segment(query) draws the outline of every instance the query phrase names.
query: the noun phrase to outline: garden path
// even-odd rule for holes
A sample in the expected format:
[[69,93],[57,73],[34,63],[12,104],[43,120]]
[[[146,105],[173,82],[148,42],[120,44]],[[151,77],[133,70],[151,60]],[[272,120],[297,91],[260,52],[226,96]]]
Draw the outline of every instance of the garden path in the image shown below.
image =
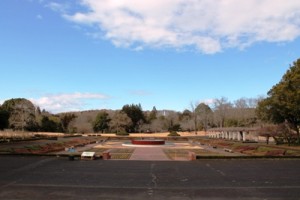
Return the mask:
[[136,148],[132,155],[131,154],[130,160],[143,160],[160,161],[166,161],[170,160],[163,151],[162,148],[158,147],[140,147]]

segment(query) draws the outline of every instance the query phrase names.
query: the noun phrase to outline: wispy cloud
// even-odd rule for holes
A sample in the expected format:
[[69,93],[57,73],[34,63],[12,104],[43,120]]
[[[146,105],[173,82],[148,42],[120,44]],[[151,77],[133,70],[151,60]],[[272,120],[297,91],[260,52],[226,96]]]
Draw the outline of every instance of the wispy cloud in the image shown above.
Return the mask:
[[[46,7],[50,8],[52,10],[57,12],[64,13],[69,9],[69,5],[67,4],[54,2],[50,2],[46,4]],[[41,3],[43,3],[42,1]]]
[[30,99],[33,103],[48,111],[55,113],[69,111],[78,111],[83,109],[86,105],[88,101],[93,100],[104,100],[109,98],[108,96],[98,93],[70,93],[68,94],[56,94],[46,95],[42,97],[33,99],[34,98]]
[[200,100],[199,102],[200,103],[198,104],[203,103],[207,105],[211,105],[214,104],[215,100],[216,99],[202,99],[204,100]]
[[100,35],[112,42],[115,46],[141,50],[146,47],[157,48],[169,48],[182,49],[191,47],[206,54],[211,54],[222,51],[228,48],[244,48],[258,42],[284,42],[291,41],[300,36],[300,0],[294,0],[284,1],[280,0],[249,0],[245,1],[235,0],[172,0],[154,1],[147,0],[143,1],[137,0],[80,0],[80,4],[84,10],[66,14],[63,6],[57,3],[51,3],[47,5],[54,10],[60,10],[65,18],[79,24],[86,24],[98,26],[98,32],[93,34]]
[[42,20],[43,18],[43,16],[39,14],[37,16],[36,14],[36,18],[39,20]]
[[146,96],[152,94],[150,92],[143,90],[134,90],[130,91],[131,96],[132,95],[141,96]]

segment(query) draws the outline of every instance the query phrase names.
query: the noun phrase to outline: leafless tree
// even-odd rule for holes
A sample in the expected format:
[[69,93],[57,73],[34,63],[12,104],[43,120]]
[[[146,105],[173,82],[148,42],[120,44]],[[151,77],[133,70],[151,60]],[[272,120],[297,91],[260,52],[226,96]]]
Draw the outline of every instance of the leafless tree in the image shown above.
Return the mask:
[[231,108],[232,110],[232,105],[228,100],[227,98],[223,97],[219,98],[221,99],[215,99],[214,104],[214,116],[217,123],[219,127],[224,127],[224,124],[226,119],[228,115],[228,112]]
[[198,114],[196,109],[199,104],[200,103],[194,102],[196,103],[191,102],[190,104],[192,115],[194,126],[194,130],[196,135],[197,135],[198,125]]
[[206,131],[208,127],[209,122],[211,122],[213,117],[213,113],[210,107],[204,103],[200,103],[196,108],[196,113],[198,117],[199,123],[202,126],[200,127]]
[[126,131],[126,128],[130,126],[132,123],[131,119],[127,116],[127,114],[121,111],[117,111],[119,112],[116,112],[109,123],[109,125],[112,131],[116,131],[114,132],[118,133]]

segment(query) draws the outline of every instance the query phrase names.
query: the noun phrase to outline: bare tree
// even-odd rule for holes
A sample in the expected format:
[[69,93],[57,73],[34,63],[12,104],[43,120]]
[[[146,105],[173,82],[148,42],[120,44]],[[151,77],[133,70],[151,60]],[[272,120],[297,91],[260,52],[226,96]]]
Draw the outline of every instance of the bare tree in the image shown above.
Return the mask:
[[269,141],[270,136],[271,137],[275,140],[276,144],[287,143],[289,146],[296,141],[297,137],[297,135],[295,131],[290,128],[290,126],[287,121],[285,122],[280,124],[272,125],[267,125],[263,127],[262,127],[258,130],[258,134],[261,136],[267,137],[266,138],[266,142],[268,145]]
[[210,107],[204,103],[200,103],[196,108],[196,113],[198,116],[199,123],[201,124],[202,128],[206,131],[208,127],[209,121],[212,121],[212,117],[213,113]]
[[35,106],[29,100],[22,98],[18,98],[16,99],[12,99],[8,100],[3,103],[2,108],[8,112],[9,112],[9,122],[10,128],[17,130],[21,130],[24,131],[24,129],[28,129],[29,127],[28,126],[35,123],[36,122],[35,113]]
[[219,98],[221,99],[215,99],[214,104],[214,110],[215,118],[217,122],[219,127],[224,127],[224,124],[226,119],[228,115],[228,111],[232,108],[232,104],[229,102],[227,98],[223,97]]
[[117,111],[119,112],[116,112],[109,123],[109,125],[112,131],[115,131],[117,134],[121,132],[125,132],[127,128],[131,126],[132,125],[132,121],[131,120],[127,115],[127,114],[121,111]]
[[194,130],[196,135],[197,135],[198,125],[198,114],[196,109],[199,104],[195,102],[196,103],[191,102],[190,104],[192,115],[194,126]]
[[181,113],[179,115],[179,119],[180,125],[182,129],[182,130],[186,131],[190,131],[193,130],[194,125],[192,116],[192,112],[190,110],[186,109]]

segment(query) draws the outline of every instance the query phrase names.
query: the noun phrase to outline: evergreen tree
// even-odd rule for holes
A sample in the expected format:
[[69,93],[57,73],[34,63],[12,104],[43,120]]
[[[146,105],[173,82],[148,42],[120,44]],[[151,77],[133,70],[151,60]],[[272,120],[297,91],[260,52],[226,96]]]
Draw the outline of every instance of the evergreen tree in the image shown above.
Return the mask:
[[65,133],[68,133],[69,131],[69,125],[76,117],[76,115],[72,113],[64,113],[66,114],[62,114],[60,117],[62,127]]
[[158,119],[157,118],[157,111],[155,105],[149,115],[149,119],[148,119],[150,123],[152,120]]
[[138,132],[140,125],[141,125],[146,121],[145,118],[144,113],[143,113],[141,105],[139,104],[137,105],[133,104],[131,105],[127,105],[123,106],[122,111],[127,114],[127,116],[131,119],[132,123],[132,125],[129,129],[128,132]]
[[6,128],[8,128],[9,124],[9,112],[6,111],[2,109],[1,108],[0,106],[0,130],[2,130]]
[[98,113],[94,122],[93,123],[93,128],[94,132],[98,132],[101,131],[102,133],[109,128],[109,123],[111,120],[109,117],[108,113],[104,111],[103,111],[99,113]]
[[62,132],[62,128],[60,123],[58,123],[51,119],[47,116],[43,116],[43,117],[41,121],[41,131],[48,132]]
[[299,132],[300,120],[300,59],[298,59],[287,71],[284,75],[279,83],[272,87],[272,88],[268,93],[268,97],[258,103],[257,113],[260,118],[266,121],[272,122],[276,124],[284,123],[288,125],[295,132],[297,136],[297,141],[300,145],[300,136]]

